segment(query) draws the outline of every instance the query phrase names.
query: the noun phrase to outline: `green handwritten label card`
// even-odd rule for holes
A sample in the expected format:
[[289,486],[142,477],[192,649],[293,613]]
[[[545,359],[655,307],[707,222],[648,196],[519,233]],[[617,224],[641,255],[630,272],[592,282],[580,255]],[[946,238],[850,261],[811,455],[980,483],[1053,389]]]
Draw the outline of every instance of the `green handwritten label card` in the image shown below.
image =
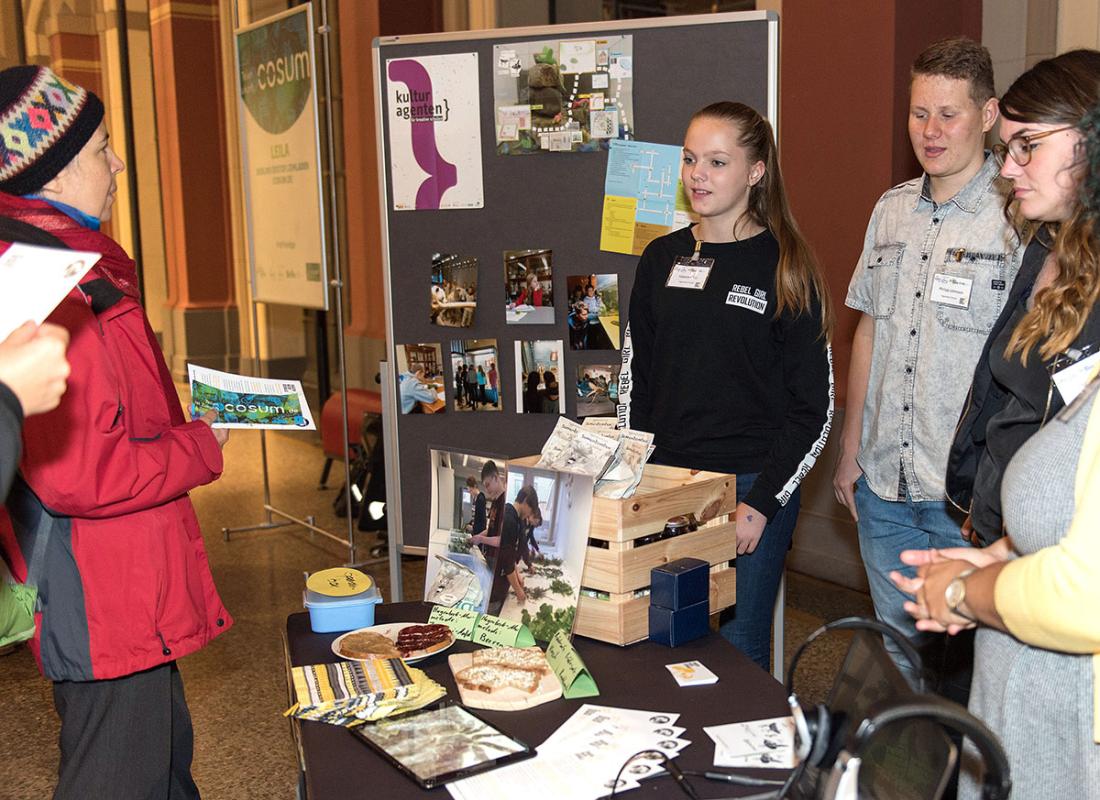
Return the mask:
[[564,697],[570,699],[598,696],[599,690],[593,678],[571,642],[569,632],[563,629],[557,632],[549,643],[546,652],[547,660],[562,684]]
[[436,605],[431,612],[428,622],[432,624],[443,624],[450,628],[456,639],[468,641],[472,639],[480,615],[476,611]]
[[483,614],[478,622],[472,638],[472,642],[490,647],[526,647],[535,645],[534,639],[530,632],[522,623],[505,620],[496,616]]

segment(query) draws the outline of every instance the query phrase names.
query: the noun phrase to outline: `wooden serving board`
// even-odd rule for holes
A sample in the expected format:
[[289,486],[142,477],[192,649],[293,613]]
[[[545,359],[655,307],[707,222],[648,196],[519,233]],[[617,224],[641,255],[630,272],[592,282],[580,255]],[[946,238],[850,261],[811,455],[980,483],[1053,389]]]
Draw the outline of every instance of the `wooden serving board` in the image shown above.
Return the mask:
[[[471,708],[498,711],[516,711],[534,707],[561,697],[563,693],[561,684],[556,675],[547,664],[547,670],[533,692],[529,693],[513,687],[505,687],[488,692],[465,688],[456,679],[456,685],[462,704]],[[453,675],[468,667],[473,665],[474,653],[456,653],[448,657],[448,663]]]

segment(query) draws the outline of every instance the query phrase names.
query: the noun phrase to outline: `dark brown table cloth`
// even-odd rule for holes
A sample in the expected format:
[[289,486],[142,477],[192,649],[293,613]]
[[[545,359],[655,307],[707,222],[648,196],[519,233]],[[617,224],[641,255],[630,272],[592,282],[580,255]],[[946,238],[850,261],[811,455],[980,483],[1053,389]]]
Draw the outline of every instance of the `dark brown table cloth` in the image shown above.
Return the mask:
[[[600,696],[575,700],[558,700],[528,710],[509,712],[474,711],[492,724],[536,748],[584,703],[681,713],[676,725],[687,729],[683,737],[691,742],[676,759],[682,769],[710,770],[715,748],[702,727],[786,715],[787,709],[784,687],[720,637],[713,634],[674,649],[646,641],[623,648],[576,636],[573,643],[599,686]],[[450,798],[444,787],[425,792],[344,728],[305,720],[295,727],[300,731],[300,748],[309,800],[395,800],[427,797]],[[334,662],[338,660],[330,648],[338,633],[316,634],[310,630],[308,613],[289,615],[286,640],[289,666]],[[415,665],[447,689],[449,699],[459,699],[447,661],[448,654],[479,649],[468,642],[456,642],[452,648]],[[720,677],[715,685],[680,688],[664,664],[697,659]],[[376,607],[376,623],[426,622],[431,606],[424,603],[382,604]],[[767,788],[747,788],[690,777],[691,783],[703,798],[731,797],[762,792]],[[623,797],[684,797],[668,775],[651,779]],[[739,774],[776,779],[786,778],[786,770],[738,770]]]

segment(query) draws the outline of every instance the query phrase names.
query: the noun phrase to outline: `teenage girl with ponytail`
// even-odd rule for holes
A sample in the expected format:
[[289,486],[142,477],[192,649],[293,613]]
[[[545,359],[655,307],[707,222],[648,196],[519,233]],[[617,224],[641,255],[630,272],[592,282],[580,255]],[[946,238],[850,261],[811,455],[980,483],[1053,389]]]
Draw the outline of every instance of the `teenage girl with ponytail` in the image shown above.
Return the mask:
[[685,135],[681,178],[699,223],[653,240],[640,258],[631,296],[620,393],[631,428],[655,434],[654,462],[737,474],[737,605],[720,627],[724,637],[768,670],[772,611],[797,518],[800,484],[824,447],[832,419],[833,395],[830,342],[833,314],[825,280],[788,207],[770,124],[753,109],[741,103],[719,102],[695,113]]

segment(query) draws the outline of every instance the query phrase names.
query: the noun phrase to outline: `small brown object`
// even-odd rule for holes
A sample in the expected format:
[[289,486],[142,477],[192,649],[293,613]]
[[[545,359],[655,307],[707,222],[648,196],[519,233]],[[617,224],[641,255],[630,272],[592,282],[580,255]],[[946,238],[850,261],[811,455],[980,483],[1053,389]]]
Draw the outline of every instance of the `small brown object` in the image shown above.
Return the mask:
[[421,653],[430,654],[443,649],[451,644],[453,640],[453,634],[448,626],[440,624],[427,624],[423,625],[412,625],[401,629],[398,635],[396,645],[402,657],[408,657],[414,653]]
[[339,649],[344,656],[354,659],[399,658],[401,654],[392,640],[380,634],[372,632],[359,632],[346,635],[340,642]]

